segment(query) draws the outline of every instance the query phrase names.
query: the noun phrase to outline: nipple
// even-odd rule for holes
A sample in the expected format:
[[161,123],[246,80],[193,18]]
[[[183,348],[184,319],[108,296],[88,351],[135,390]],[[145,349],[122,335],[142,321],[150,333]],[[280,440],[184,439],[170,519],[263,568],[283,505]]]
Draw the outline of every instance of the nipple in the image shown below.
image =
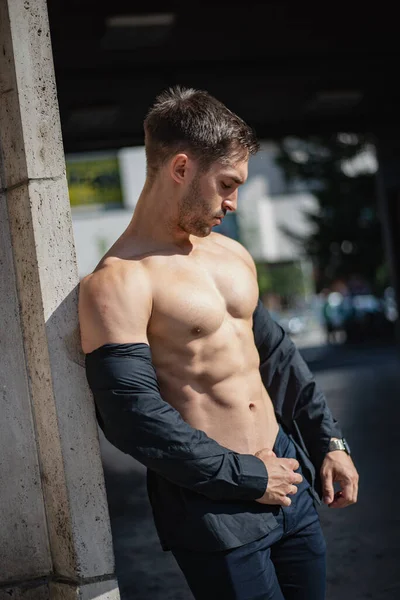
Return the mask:
[[201,328],[199,327],[193,327],[191,331],[192,331],[192,334],[197,335],[201,333]]
[[255,408],[255,404],[251,403],[249,405],[249,409],[252,410],[256,409]]

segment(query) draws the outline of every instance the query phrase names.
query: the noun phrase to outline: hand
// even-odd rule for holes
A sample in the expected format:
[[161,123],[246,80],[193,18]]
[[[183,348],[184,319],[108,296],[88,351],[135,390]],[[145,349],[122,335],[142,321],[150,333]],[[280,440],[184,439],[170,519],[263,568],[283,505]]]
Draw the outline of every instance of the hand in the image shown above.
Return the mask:
[[[320,471],[323,490],[323,502],[331,508],[343,508],[348,506],[357,502],[359,475],[350,456],[343,451],[339,450],[337,451],[328,452],[325,458]],[[340,483],[341,489],[335,494],[333,484],[336,482]]]
[[274,452],[269,449],[262,449],[254,455],[262,460],[267,468],[268,476],[268,481],[267,488],[263,496],[255,501],[264,504],[269,504],[285,506],[290,506],[291,500],[288,495],[292,495],[297,493],[297,484],[301,483],[303,477],[299,474],[294,472],[299,468],[299,464],[296,459],[288,458],[277,458]]

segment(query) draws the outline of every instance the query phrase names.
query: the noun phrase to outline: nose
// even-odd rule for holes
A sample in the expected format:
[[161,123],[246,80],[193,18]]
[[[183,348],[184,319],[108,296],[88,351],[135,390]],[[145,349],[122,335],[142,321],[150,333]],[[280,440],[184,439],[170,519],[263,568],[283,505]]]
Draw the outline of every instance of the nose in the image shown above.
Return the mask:
[[222,205],[223,209],[231,212],[235,212],[237,209],[237,204],[238,192],[236,189],[235,191],[223,200]]

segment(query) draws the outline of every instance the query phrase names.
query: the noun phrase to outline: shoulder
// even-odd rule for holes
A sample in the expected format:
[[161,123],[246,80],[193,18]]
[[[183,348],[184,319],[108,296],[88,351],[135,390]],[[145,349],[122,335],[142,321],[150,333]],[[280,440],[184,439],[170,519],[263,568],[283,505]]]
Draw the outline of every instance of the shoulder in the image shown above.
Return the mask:
[[114,258],[107,258],[93,273],[81,280],[79,291],[79,311],[81,316],[85,315],[85,319],[90,319],[96,315],[104,321],[125,318],[134,311],[137,316],[148,317],[151,311],[152,301],[152,290],[147,270],[141,261],[122,260]]
[[106,343],[120,343],[147,342],[146,332],[152,309],[152,296],[150,282],[145,268],[140,262],[106,258],[98,269],[83,279],[80,284],[79,301],[79,315],[81,330],[81,338],[83,351],[87,353]]
[[148,273],[143,262],[139,260],[126,260],[113,257],[108,257],[102,261],[95,271],[82,279],[80,283],[80,294],[84,294],[94,298],[117,294],[122,290],[129,288],[146,289],[148,281]]
[[245,247],[241,244],[235,240],[219,233],[214,232],[209,235],[213,242],[221,246],[238,255],[251,269],[255,274],[256,272],[255,264],[251,255]]

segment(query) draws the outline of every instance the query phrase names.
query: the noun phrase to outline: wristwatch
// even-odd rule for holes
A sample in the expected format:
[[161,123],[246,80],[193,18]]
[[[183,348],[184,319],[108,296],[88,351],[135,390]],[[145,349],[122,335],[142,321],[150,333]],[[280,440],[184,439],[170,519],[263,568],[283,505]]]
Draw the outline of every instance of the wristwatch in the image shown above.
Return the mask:
[[337,438],[331,440],[328,447],[328,452],[330,452],[338,450],[345,451],[349,456],[351,453],[350,448],[345,438],[337,439]]

